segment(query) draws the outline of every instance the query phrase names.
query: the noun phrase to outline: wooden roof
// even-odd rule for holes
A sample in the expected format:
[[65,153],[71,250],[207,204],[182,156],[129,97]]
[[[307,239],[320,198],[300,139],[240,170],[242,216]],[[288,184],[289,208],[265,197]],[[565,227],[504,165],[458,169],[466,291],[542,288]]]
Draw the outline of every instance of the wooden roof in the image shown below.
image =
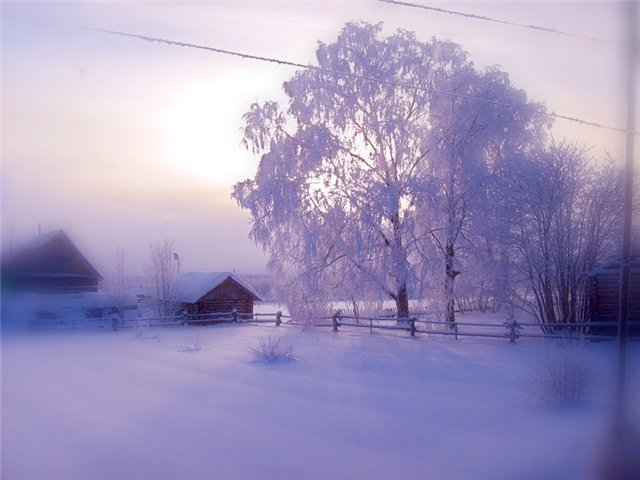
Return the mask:
[[[31,277],[66,277],[73,276],[92,277],[99,281],[103,279],[102,276],[79,250],[63,230],[57,230],[37,237],[23,245],[3,258],[3,268],[14,272],[19,271],[24,275]],[[38,262],[43,254],[54,242],[60,242],[65,249],[79,261],[85,271],[84,273],[75,272],[38,270]]]
[[179,302],[186,303],[194,303],[228,279],[232,280],[249,293],[253,297],[255,301],[261,301],[260,297],[254,288],[240,276],[231,272],[188,272],[180,275],[177,284],[177,298]]

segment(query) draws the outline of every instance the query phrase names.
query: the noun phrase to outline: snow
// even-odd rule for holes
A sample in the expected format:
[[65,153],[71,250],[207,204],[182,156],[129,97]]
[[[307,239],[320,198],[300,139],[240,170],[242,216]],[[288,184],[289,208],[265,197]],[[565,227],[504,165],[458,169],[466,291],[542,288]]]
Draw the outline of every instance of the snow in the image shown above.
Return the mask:
[[177,283],[176,290],[178,301],[186,303],[195,303],[203,296],[215,288],[229,278],[236,282],[250,292],[256,299],[260,299],[260,297],[252,286],[239,276],[230,272],[186,272],[179,275]]
[[131,294],[127,294],[119,300],[104,292],[89,292],[58,294],[12,293],[2,293],[2,327],[4,332],[10,331],[14,333],[47,328],[60,328],[63,324],[70,328],[74,325],[93,328],[98,326],[111,328],[111,320],[118,303],[122,301],[124,319],[130,321],[138,318],[138,305],[137,298]]
[[[34,299],[33,303],[43,308],[76,310],[78,311],[91,308],[107,308],[116,306],[117,301],[113,299],[111,295],[103,292],[82,292],[78,293],[56,294],[48,294],[34,295]],[[135,295],[127,293],[121,301],[126,307],[137,307],[137,299]]]
[[[58,331],[27,335],[5,334],[2,340],[2,477],[13,480],[58,479],[257,479],[278,478],[333,479],[459,478],[482,479],[583,479],[593,471],[607,434],[615,357],[612,343],[585,344],[578,350],[595,370],[596,387],[585,403],[572,407],[544,406],[527,394],[528,371],[548,352],[549,344],[531,338],[512,345],[507,340],[410,337],[404,332],[371,334],[360,331],[301,330],[296,327],[245,325],[152,328],[139,335],[132,331]],[[255,359],[250,348],[269,335],[280,340],[282,346],[293,346],[296,361],[263,363]],[[639,383],[636,371],[632,377],[633,401],[638,400]],[[638,364],[640,349],[632,343],[630,364]],[[203,346],[201,350],[185,348],[195,343]]]

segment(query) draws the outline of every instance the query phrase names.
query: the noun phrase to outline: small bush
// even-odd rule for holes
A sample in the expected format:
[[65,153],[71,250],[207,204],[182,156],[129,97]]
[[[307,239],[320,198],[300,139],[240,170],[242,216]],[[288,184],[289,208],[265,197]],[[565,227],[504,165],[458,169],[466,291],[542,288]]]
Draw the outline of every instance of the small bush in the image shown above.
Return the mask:
[[194,352],[199,351],[203,349],[203,344],[200,338],[194,338],[196,339],[191,339],[190,344],[186,346],[179,349],[179,351],[184,352]]
[[268,336],[269,337],[259,337],[257,345],[249,347],[250,351],[254,354],[256,360],[266,362],[289,361],[297,359],[292,346],[284,346],[280,344],[280,338]]
[[142,328],[137,330],[136,335],[136,339],[137,339],[144,342],[145,343],[152,343],[159,342],[161,337],[157,334],[153,334]]
[[582,358],[578,349],[570,346],[563,346],[548,350],[538,365],[532,369],[529,388],[533,396],[548,404],[574,404],[584,399],[592,387],[593,380],[590,367],[586,361]]

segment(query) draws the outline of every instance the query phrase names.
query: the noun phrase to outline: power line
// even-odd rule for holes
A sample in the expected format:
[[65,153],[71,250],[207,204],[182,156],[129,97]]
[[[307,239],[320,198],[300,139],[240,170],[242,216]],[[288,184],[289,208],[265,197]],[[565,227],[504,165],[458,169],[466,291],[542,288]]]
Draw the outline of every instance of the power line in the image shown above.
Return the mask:
[[262,56],[236,51],[172,40],[162,38],[98,28],[89,28],[91,30],[118,36],[133,38],[149,42],[196,49],[253,60],[300,68],[319,72],[335,76],[339,76],[411,90],[437,94],[455,98],[483,103],[487,104],[550,117],[573,122],[585,126],[589,126],[619,132],[627,132],[622,128],[614,127],[595,122],[585,120],[575,117],[533,108],[520,106],[481,98],[476,96],[447,92],[435,89],[400,83],[375,78],[350,72],[340,72],[316,66],[270,57]]
[[569,37],[592,41],[602,43],[613,44],[614,42],[610,40],[601,38],[588,36],[559,30],[552,28],[537,25],[525,24],[499,19],[482,15],[451,10],[403,1],[393,0],[378,0],[379,2],[414,8],[452,15],[475,19],[522,28]]

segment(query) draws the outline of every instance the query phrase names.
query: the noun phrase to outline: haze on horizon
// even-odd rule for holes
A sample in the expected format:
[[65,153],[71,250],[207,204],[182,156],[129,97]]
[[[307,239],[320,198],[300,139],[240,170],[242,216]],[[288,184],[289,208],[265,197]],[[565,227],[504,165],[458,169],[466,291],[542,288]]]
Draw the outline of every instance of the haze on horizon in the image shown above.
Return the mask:
[[[138,269],[147,257],[149,242],[173,238],[185,270],[232,270],[257,273],[265,269],[266,256],[248,239],[249,217],[230,198],[231,185],[255,174],[259,159],[241,147],[241,117],[253,102],[281,98],[281,84],[296,72],[292,68],[103,34],[84,27],[118,30],[312,64],[317,41],[332,42],[346,21],[384,22],[387,33],[402,27],[416,32],[418,38],[444,37],[462,45],[478,66],[499,65],[510,74],[512,82],[550,110],[608,125],[625,126],[622,54],[616,47],[372,1],[330,2],[302,1],[298,2],[221,2],[197,4],[155,3],[115,4],[108,3],[38,4],[5,2],[2,6],[2,245],[17,244],[36,235],[40,223],[43,231],[64,229],[103,274],[110,269],[116,245],[126,252],[128,268]],[[621,10],[616,3],[511,3],[439,2],[432,5],[615,40],[620,38]],[[592,155],[622,158],[625,135],[557,120],[553,131],[557,138],[565,137],[592,148]]]

